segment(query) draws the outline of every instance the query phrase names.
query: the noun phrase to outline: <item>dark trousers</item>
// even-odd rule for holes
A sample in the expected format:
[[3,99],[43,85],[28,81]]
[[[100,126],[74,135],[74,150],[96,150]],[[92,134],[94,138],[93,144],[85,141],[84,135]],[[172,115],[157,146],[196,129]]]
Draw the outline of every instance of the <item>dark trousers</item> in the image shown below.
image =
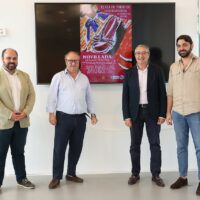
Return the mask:
[[26,139],[28,130],[28,128],[20,128],[19,122],[15,122],[14,127],[10,129],[6,129],[0,130],[0,185],[2,185],[4,177],[5,164],[7,153],[10,145],[11,150],[12,160],[16,176],[16,180],[19,181],[20,181],[25,178],[26,178],[25,161],[24,152],[24,148],[26,143]]
[[54,148],[53,157],[53,178],[58,179],[62,179],[63,173],[64,163],[65,157],[65,153],[67,146],[68,142],[69,144],[68,161],[68,165],[67,174],[73,176],[77,175],[76,174],[76,166],[78,162],[82,149],[84,136],[86,127],[86,118],[85,114],[77,115],[70,115],[59,111],[58,110],[56,114],[57,118],[57,124],[55,128]]
[[151,156],[150,165],[150,169],[153,176],[157,176],[160,174],[161,170],[161,155],[160,140],[159,136],[160,130],[160,125],[158,125],[156,120],[152,119],[149,115],[148,108],[140,108],[139,111],[137,119],[133,122],[133,125],[130,130],[131,130],[131,141],[130,152],[132,164],[132,175],[136,175],[135,176],[139,175],[141,167],[140,166],[140,147],[142,139],[144,123],[146,124],[146,130],[148,139],[150,146]]

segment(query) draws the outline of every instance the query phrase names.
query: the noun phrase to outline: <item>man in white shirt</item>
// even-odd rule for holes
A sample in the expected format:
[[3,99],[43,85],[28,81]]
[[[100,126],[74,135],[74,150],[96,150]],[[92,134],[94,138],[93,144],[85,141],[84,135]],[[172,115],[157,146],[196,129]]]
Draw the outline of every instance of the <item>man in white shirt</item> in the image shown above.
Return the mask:
[[159,175],[161,172],[161,158],[160,137],[159,137],[161,125],[165,121],[166,109],[166,92],[164,80],[160,69],[156,66],[150,63],[149,62],[150,51],[148,46],[141,44],[136,47],[135,51],[136,65],[126,72],[125,76],[125,80],[123,86],[123,96],[122,101],[123,107],[123,114],[125,125],[130,128],[131,136],[131,143],[130,150],[132,165],[132,174],[128,181],[128,185],[132,185],[139,181],[140,177],[140,147],[142,139],[143,133],[143,129],[145,123],[146,125],[146,130],[150,146],[151,155],[151,159],[150,168],[152,175],[152,181],[156,183],[156,185],[163,187],[164,183]]
[[18,64],[18,54],[16,50],[9,48],[2,51],[2,58],[3,66],[0,72],[0,188],[3,182],[5,165],[7,153],[10,146],[12,159],[16,176],[16,179],[19,185],[25,188],[35,188],[35,185],[33,184],[27,179],[26,174],[25,166],[24,149],[26,143],[26,139],[28,131],[28,127],[30,124],[29,119],[29,115],[33,108],[35,101],[35,94],[33,86],[31,81],[27,73],[21,71],[16,69]]
[[53,151],[53,178],[49,185],[49,189],[54,189],[58,187],[62,178],[63,174],[64,161],[65,157],[65,153],[67,145],[69,142],[68,165],[67,174],[65,177],[67,181],[71,181],[79,183],[83,183],[83,179],[77,176],[76,175],[76,167],[82,150],[84,135],[86,127],[86,112],[91,113],[91,123],[96,125],[97,119],[95,114],[94,105],[90,84],[88,79],[85,75],[81,73],[80,69],[80,58],[79,53],[73,51],[69,51],[65,56],[66,69],[54,75],[50,87],[49,96],[47,106],[47,112],[49,112],[49,122],[55,126],[54,153]]

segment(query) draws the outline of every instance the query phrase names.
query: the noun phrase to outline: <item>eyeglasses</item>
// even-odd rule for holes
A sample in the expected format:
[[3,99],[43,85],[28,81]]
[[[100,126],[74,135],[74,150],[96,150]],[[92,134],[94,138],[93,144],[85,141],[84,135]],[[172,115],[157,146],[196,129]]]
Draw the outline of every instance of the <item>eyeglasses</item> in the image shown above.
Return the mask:
[[136,51],[135,54],[136,56],[149,54],[149,52],[147,51],[141,51],[143,52]]
[[74,64],[79,64],[80,60],[73,60],[65,59],[65,61],[69,64],[76,63]]

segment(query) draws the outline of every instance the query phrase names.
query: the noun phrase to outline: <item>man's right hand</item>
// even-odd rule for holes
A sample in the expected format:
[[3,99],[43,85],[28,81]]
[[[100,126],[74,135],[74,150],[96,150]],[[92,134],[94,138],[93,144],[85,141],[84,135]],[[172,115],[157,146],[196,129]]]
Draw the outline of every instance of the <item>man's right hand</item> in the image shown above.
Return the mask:
[[15,122],[15,121],[19,121],[18,116],[20,115],[16,112],[12,112],[11,118],[10,119]]
[[171,113],[167,113],[166,119],[167,125],[172,125],[173,124],[172,119],[172,114]]
[[56,115],[53,113],[49,113],[49,120],[50,124],[54,125],[54,127],[57,123]]
[[132,120],[130,119],[125,119],[124,121],[126,126],[130,128],[132,127]]

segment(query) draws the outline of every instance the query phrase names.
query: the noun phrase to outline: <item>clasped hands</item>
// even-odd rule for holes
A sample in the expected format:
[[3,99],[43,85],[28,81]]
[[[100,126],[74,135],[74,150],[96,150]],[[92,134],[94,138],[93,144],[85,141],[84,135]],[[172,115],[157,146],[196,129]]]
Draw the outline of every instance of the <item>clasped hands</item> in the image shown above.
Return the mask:
[[14,121],[19,121],[27,117],[27,114],[24,112],[13,112],[11,116],[11,120]]

